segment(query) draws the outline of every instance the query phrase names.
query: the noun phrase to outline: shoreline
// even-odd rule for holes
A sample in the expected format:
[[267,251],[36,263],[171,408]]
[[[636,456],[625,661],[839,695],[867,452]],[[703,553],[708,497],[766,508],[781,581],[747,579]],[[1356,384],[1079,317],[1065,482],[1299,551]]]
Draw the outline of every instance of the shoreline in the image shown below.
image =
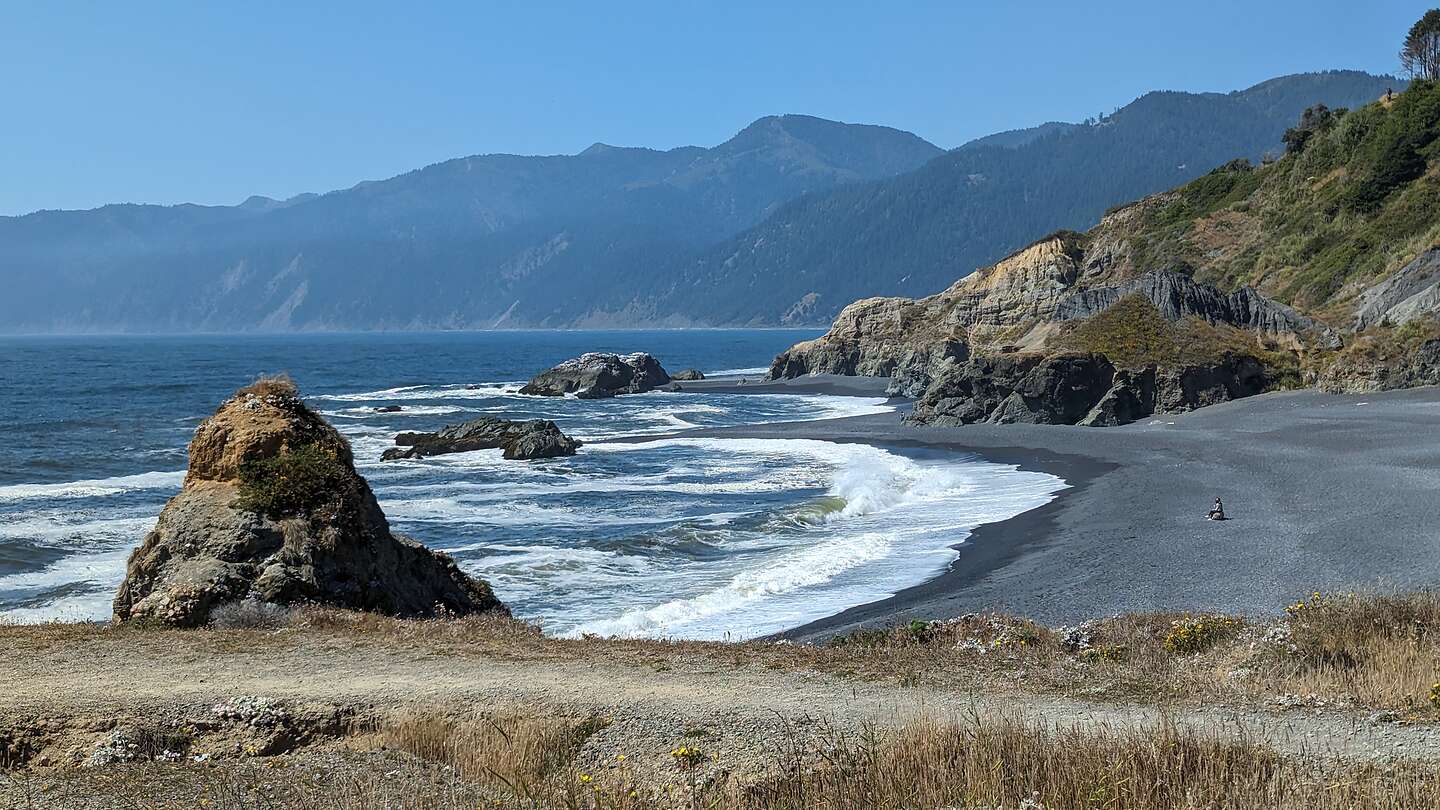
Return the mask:
[[[1418,587],[1440,583],[1440,539],[1431,530],[1434,502],[1440,495],[1440,387],[1361,395],[1329,395],[1310,390],[1267,394],[1114,428],[1021,425],[909,426],[892,414],[687,431],[676,436],[727,438],[804,438],[963,453],[1058,476],[1070,485],[1045,505],[1000,522],[983,524],[956,546],[957,556],[943,572],[895,594],[779,633],[772,637],[812,642],[860,629],[995,610],[1022,615],[1054,626],[1123,612],[1212,611],[1262,616],[1313,590]],[[803,385],[774,382],[750,390],[766,393],[839,393],[829,379]],[[1205,521],[1203,513],[1215,495],[1223,497],[1233,515],[1225,524]],[[874,396],[874,379],[852,387]]]

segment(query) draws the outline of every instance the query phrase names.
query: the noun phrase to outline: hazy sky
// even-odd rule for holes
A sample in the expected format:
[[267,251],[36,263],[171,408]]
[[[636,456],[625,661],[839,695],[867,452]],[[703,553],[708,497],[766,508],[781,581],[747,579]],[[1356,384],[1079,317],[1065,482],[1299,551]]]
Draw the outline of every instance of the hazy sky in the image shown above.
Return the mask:
[[1153,89],[1232,90],[1284,73],[1340,68],[1393,72],[1400,38],[1429,4],[1388,0],[1213,0],[1204,3],[1114,2],[729,2],[489,3],[65,2],[5,3],[1,19],[0,213],[94,206],[113,201],[235,203],[254,193],[275,197],[345,187],[457,156],[488,152],[573,153],[596,141],[641,146],[715,145],[761,115],[792,112],[905,128],[947,148],[987,133],[1054,120],[1081,120]]

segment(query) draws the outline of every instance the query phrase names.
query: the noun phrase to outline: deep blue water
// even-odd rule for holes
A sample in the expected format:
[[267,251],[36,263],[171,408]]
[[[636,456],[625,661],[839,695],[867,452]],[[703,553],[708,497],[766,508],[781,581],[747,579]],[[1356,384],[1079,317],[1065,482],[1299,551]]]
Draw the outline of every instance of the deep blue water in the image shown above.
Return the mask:
[[[789,330],[529,332],[213,337],[0,338],[0,433],[11,462],[0,469],[0,613],[14,619],[103,618],[129,550],[142,538],[183,477],[186,444],[198,423],[235,390],[261,373],[288,372],[309,402],[351,439],[357,460],[395,528],[454,554],[464,568],[487,578],[518,615],[542,622],[549,632],[734,637],[774,631],[892,593],[941,569],[971,527],[1044,503],[1061,484],[1054,478],[970,459],[928,458],[881,448],[807,441],[703,440],[589,444],[574,458],[535,462],[503,461],[496,450],[382,464],[378,456],[400,430],[429,430],[484,414],[553,420],[581,439],[668,433],[685,428],[796,420],[886,411],[879,399],[745,394],[654,393],[597,401],[519,396],[514,389],[535,372],[586,351],[650,351],[672,371],[687,367],[758,375],[777,352],[817,332]],[[401,405],[400,413],[376,413],[378,405]]]

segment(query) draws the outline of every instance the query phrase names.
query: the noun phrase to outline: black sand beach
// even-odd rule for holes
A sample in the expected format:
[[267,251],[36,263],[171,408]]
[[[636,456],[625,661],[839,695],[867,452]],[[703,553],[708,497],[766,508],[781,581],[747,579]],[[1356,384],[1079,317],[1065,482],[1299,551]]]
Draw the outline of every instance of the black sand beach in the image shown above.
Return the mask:
[[[926,428],[903,425],[895,414],[702,432],[698,435],[820,439],[954,450],[1061,476],[1072,486],[1047,506],[974,531],[947,572],[924,584],[788,632],[795,639],[820,638],[854,629],[991,609],[1013,612],[1055,625],[1127,611],[1178,609],[1268,614],[1312,590],[1397,586],[1414,587],[1440,583],[1440,388],[1428,388],[1379,394],[1337,396],[1308,391],[1271,394],[1116,428],[1011,425]],[[877,394],[879,380],[819,379],[742,387],[746,391]],[[1222,523],[1202,519],[1216,495],[1223,498],[1232,519]]]

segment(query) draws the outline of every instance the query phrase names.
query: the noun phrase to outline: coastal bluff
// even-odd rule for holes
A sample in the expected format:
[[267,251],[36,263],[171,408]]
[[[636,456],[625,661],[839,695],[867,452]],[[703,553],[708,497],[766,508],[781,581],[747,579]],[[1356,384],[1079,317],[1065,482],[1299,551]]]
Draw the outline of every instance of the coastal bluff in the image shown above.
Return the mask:
[[189,467],[181,491],[167,503],[155,527],[128,559],[126,575],[112,606],[116,621],[145,620],[182,628],[206,625],[216,607],[242,601],[282,605],[314,603],[408,617],[504,610],[487,583],[464,574],[452,559],[392,530],[366,481],[355,469],[351,449],[339,432],[303,403],[293,383],[283,380],[263,380],[238,392],[198,427],[189,447]]
[[917,398],[911,421],[928,424],[1025,423],[1107,426],[1127,423],[1157,413],[1175,413],[1260,393],[1295,375],[1297,353],[1338,344],[1332,329],[1246,287],[1229,295],[1176,271],[1121,268],[1117,259],[1132,211],[1122,209],[1089,234],[1060,232],[960,281],[939,294],[921,299],[871,298],[847,306],[826,335],[793,347],[775,358],[768,377],[779,380],[820,373],[889,377],[889,393]]

